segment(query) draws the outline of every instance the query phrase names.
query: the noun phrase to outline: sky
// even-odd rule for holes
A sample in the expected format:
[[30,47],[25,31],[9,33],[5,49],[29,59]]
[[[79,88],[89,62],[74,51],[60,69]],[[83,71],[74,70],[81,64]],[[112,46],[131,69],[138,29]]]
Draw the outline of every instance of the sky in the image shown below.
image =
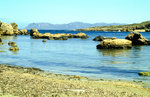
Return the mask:
[[15,22],[22,27],[30,23],[36,23],[43,22],[56,24],[60,24],[74,22],[79,21],[77,22],[96,23],[104,22],[107,23],[129,23],[129,24],[133,23],[137,23],[145,21],[150,20],[150,11],[149,13],[150,5],[150,0],[0,0],[0,21],[9,23],[11,22]]

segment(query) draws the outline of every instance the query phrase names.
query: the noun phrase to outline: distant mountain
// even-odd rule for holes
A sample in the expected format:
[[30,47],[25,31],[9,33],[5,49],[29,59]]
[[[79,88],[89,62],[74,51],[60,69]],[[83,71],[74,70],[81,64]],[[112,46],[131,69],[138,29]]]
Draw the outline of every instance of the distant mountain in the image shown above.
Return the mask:
[[71,22],[73,23],[63,24],[58,24],[44,23],[32,23],[30,24],[26,27],[24,28],[28,29],[35,28],[41,30],[70,30],[79,29],[91,27],[98,26],[105,26],[118,25],[122,25],[124,24],[116,23],[96,23],[92,24],[88,23],[76,22]]

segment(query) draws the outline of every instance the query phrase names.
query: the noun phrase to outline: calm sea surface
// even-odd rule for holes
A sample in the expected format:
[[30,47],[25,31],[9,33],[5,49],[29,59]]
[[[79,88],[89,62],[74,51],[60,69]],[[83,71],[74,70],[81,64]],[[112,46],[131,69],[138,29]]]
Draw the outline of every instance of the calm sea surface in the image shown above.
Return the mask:
[[[145,71],[150,71],[150,46],[135,46],[131,49],[127,50],[97,50],[95,46],[101,42],[92,41],[93,38],[99,35],[105,36],[106,37],[110,37],[125,38],[126,35],[128,35],[128,32],[95,32],[89,31],[91,32],[83,32],[90,36],[91,37],[85,40],[78,39],[60,40],[49,40],[45,43],[42,42],[42,39],[31,39],[30,36],[16,36],[18,37],[12,36],[2,37],[4,45],[0,45],[0,51],[7,51],[5,52],[0,52],[0,63],[17,65],[21,66],[30,67],[34,67],[43,69],[43,70],[55,73],[86,76],[92,78],[118,79],[129,80],[136,80],[149,81],[150,83],[150,77],[142,77],[138,75],[138,72]],[[13,41],[17,44],[20,49],[18,52],[13,52],[9,51],[9,47],[7,43],[10,41]],[[49,31],[45,30],[45,31],[41,30],[40,32],[43,33],[47,32],[56,33],[79,33],[76,31]],[[150,39],[150,33],[146,32],[141,34],[148,39]]]

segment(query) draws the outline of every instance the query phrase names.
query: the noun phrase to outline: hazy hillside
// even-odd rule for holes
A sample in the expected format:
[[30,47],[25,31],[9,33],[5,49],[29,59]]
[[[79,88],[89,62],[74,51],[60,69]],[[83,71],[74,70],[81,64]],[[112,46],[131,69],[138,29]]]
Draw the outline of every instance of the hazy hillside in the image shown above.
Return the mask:
[[150,21],[145,21],[145,22],[133,24],[124,25],[120,25],[106,26],[101,26],[91,27],[83,29],[78,29],[76,30],[85,31],[121,31],[126,32],[133,31],[146,32],[150,32]]
[[63,24],[57,24],[43,23],[32,23],[30,24],[26,27],[24,28],[29,29],[34,28],[42,30],[70,30],[79,29],[91,27],[98,26],[103,26],[118,25],[122,25],[118,23],[109,23],[111,24],[105,23],[96,23],[92,24],[88,23],[76,22],[71,22],[73,23]]

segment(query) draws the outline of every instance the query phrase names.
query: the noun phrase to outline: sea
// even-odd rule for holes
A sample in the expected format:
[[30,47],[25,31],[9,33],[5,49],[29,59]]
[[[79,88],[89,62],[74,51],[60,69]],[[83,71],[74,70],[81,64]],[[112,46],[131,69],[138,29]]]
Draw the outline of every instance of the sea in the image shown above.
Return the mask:
[[[134,81],[132,80],[150,82],[150,77],[139,76],[138,74],[139,72],[150,71],[150,46],[135,46],[134,45],[132,49],[108,50],[109,49],[100,50],[96,49],[96,46],[101,42],[91,40],[95,37],[100,35],[106,37],[115,37],[119,39],[123,39],[130,33],[128,32],[112,32],[90,31],[82,31],[82,32],[87,34],[90,38],[83,40],[79,38],[74,38],[66,40],[46,40],[48,41],[44,43],[43,44],[42,39],[32,39],[29,35],[7,36],[2,36],[2,39],[4,44],[0,46],[0,64],[6,64],[18,66],[31,67],[39,68],[48,72],[60,74],[74,75],[78,75],[87,77],[95,79],[104,79],[125,80],[129,80]],[[40,33],[73,33],[71,34],[79,33],[80,31],[58,30],[39,30]],[[9,51],[8,41],[15,41],[19,48],[19,52],[13,52]],[[141,32],[141,34],[145,37],[150,40],[150,32]]]

